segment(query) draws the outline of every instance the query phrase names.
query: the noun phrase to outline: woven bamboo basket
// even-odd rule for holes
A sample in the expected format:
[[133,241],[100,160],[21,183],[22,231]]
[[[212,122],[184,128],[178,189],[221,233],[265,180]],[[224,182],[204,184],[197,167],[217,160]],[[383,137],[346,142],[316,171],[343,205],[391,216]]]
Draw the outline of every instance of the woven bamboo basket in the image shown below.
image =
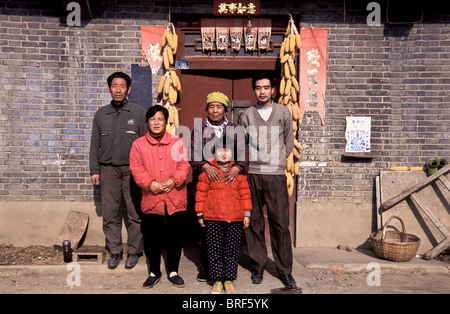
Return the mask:
[[[407,262],[415,256],[420,245],[420,238],[411,234],[407,234],[403,221],[397,216],[391,216],[386,222],[386,223],[381,231],[375,232],[370,235],[370,240],[373,249],[376,255],[381,258],[391,260],[397,262]],[[386,231],[387,226],[394,217],[401,222],[402,227],[402,231]]]

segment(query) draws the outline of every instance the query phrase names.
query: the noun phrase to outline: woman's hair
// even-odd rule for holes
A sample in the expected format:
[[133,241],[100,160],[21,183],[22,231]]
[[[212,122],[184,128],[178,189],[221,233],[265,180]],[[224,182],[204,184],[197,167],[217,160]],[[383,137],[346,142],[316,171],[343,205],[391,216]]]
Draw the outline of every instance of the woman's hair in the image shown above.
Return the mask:
[[148,124],[148,120],[152,117],[158,112],[162,112],[165,118],[166,124],[169,118],[169,113],[167,109],[166,108],[159,105],[154,105],[147,110],[146,115],[146,121]]

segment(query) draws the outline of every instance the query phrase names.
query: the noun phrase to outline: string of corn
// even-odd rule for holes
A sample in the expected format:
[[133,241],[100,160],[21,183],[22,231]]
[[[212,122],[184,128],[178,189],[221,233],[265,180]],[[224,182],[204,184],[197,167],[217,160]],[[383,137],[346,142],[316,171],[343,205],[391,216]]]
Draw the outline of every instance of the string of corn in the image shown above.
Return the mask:
[[174,134],[175,130],[179,125],[178,108],[175,106],[178,101],[178,95],[182,92],[180,80],[176,73],[174,66],[175,57],[178,46],[178,37],[175,31],[175,26],[171,23],[169,23],[166,28],[162,37],[161,45],[162,49],[163,63],[165,72],[162,76],[158,85],[157,91],[158,95],[162,93],[163,105],[169,112],[169,120],[166,126],[167,133]]
[[283,41],[281,45],[279,58],[281,65],[281,79],[279,92],[280,94],[279,103],[285,105],[290,111],[292,118],[294,138],[294,148],[287,158],[287,166],[285,172],[287,179],[287,185],[289,197],[293,194],[295,184],[294,183],[294,177],[299,174],[299,162],[301,159],[301,152],[303,148],[296,138],[298,129],[298,120],[301,120],[301,114],[298,101],[299,101],[298,93],[300,92],[300,88],[299,83],[296,77],[297,73],[295,65],[295,58],[301,46],[301,40],[300,35],[295,25],[292,15],[289,15],[290,19]]

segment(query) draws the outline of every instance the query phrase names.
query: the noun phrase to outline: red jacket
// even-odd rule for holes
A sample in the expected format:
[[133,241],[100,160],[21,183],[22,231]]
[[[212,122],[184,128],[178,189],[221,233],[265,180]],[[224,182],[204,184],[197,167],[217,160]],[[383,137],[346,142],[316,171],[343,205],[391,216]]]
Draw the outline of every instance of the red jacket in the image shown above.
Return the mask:
[[[185,211],[187,207],[187,195],[186,180],[190,166],[187,160],[187,153],[182,141],[179,137],[173,136],[166,132],[160,142],[151,137],[148,132],[145,136],[139,138],[133,142],[130,154],[130,168],[137,185],[142,188],[142,198],[141,209],[143,213],[165,215],[165,205],[167,205],[168,214],[170,215],[176,212]],[[161,182],[171,177],[175,183],[175,187],[167,194],[155,194],[149,190],[148,186],[155,180]]]
[[[199,177],[199,181],[197,185],[196,202],[195,209],[197,213],[203,213],[203,220],[209,220],[233,222],[243,221],[245,211],[251,211],[252,207],[251,200],[251,194],[246,175],[238,175],[234,184],[230,183],[226,184],[222,181],[217,183],[211,182],[204,171]],[[217,167],[220,172],[220,177],[224,176],[224,172],[217,163],[215,159],[210,161],[211,166]],[[229,167],[231,167],[235,162],[230,162]]]

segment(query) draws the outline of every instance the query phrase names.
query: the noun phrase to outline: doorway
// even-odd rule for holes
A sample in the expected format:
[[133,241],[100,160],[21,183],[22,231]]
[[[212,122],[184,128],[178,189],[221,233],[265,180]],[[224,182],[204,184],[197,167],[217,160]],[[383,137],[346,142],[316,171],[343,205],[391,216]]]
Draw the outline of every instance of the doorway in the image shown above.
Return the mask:
[[[261,71],[223,70],[193,70],[191,71],[182,71],[180,79],[183,91],[180,97],[180,101],[179,105],[182,113],[180,116],[180,125],[187,126],[191,131],[194,126],[194,119],[204,119],[205,115],[206,102],[206,98],[209,93],[219,91],[228,96],[230,102],[227,114],[227,119],[234,124],[239,124],[239,117],[246,109],[256,103],[256,99],[253,92],[252,83],[252,77]],[[276,71],[265,71],[276,77]]]
[[[174,24],[179,37],[177,58],[187,61],[190,69],[176,70],[181,82],[182,90],[177,106],[180,110],[179,119],[180,125],[187,127],[192,131],[194,127],[194,121],[200,119],[204,122],[206,103],[206,98],[209,93],[219,91],[228,96],[230,103],[227,114],[227,119],[237,125],[241,114],[249,107],[256,103],[252,85],[252,78],[260,72],[268,73],[274,77],[275,92],[273,96],[275,102],[278,98],[277,90],[280,83],[280,65],[278,57],[288,20],[281,18],[272,18],[272,32],[269,49],[263,53],[259,51],[252,53],[245,53],[241,51],[239,55],[208,55],[202,52],[201,43],[200,18],[185,16],[174,16]],[[295,228],[296,192],[289,198],[290,208],[290,227],[292,243],[295,246]],[[188,184],[189,194],[188,211],[194,211],[195,199],[195,187]],[[266,217],[266,242],[270,244],[268,223]],[[265,216],[267,217],[266,211],[264,208]],[[191,184],[196,184],[194,180]]]

